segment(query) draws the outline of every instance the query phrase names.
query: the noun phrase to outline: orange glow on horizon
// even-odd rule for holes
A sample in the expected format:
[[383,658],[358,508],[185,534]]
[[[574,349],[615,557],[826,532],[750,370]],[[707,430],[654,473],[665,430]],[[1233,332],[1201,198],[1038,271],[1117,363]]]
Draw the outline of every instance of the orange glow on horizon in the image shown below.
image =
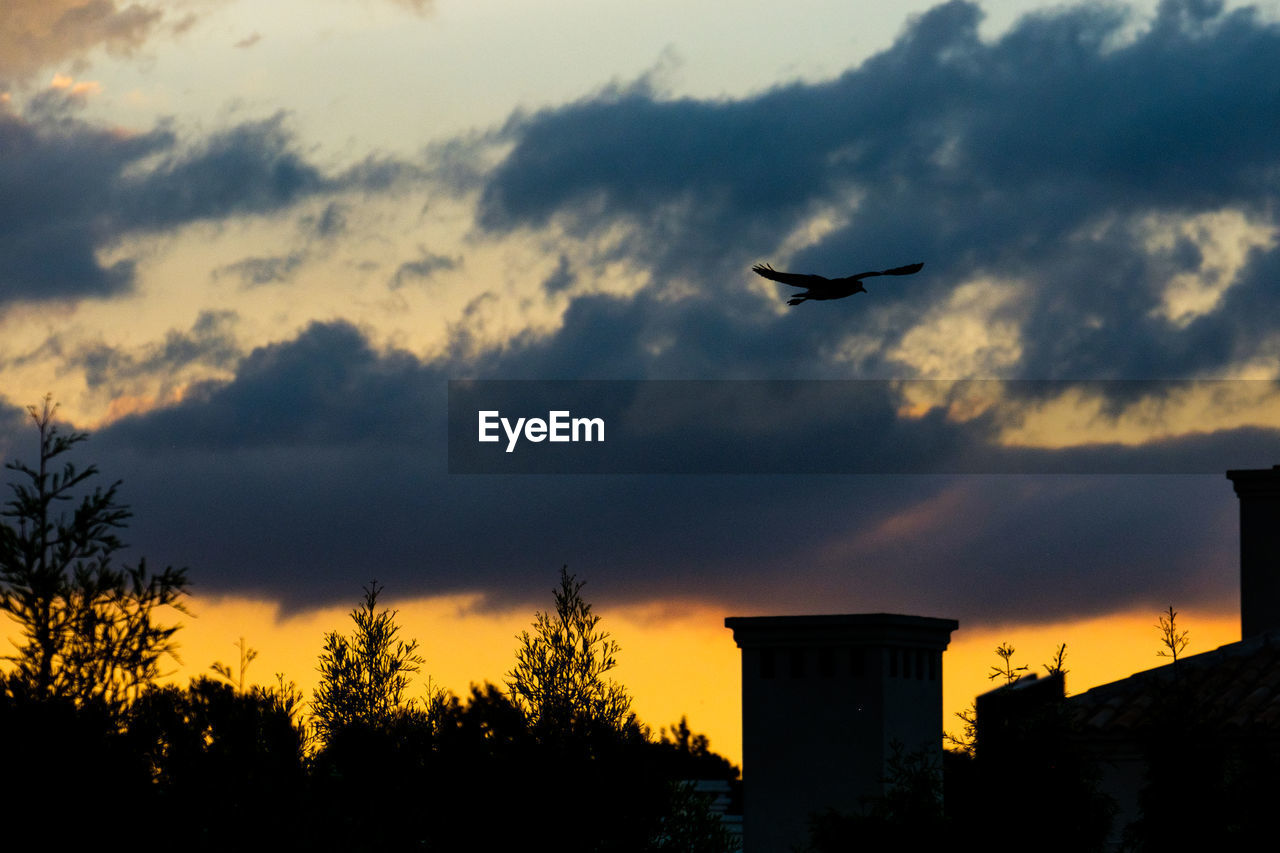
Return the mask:
[[[740,764],[740,679],[738,651],[723,623],[723,612],[703,605],[661,605],[595,609],[602,617],[600,626],[619,643],[618,666],[611,675],[631,693],[638,718],[656,733],[686,715],[693,731],[709,735],[712,748]],[[295,683],[308,700],[318,681],[317,663],[327,631],[351,632],[350,610],[359,603],[357,595],[348,606],[329,607],[283,616],[275,603],[248,599],[191,597],[189,608],[195,618],[186,619],[177,635],[181,664],[167,679],[178,684],[210,671],[216,660],[238,669],[238,638],[259,654],[247,669],[245,684],[273,685],[276,672]],[[466,697],[472,684],[491,682],[500,686],[513,665],[520,632],[531,628],[535,609],[546,609],[550,604],[499,612],[476,610],[479,595],[460,595],[403,601],[384,594],[378,604],[396,611],[401,640],[417,639],[424,663],[410,695],[424,697],[427,682]]]
[[[632,695],[637,716],[655,732],[687,716],[692,730],[708,735],[713,749],[741,766],[740,656],[720,608],[704,604],[667,603],[596,609],[602,617],[601,625],[621,646],[614,676]],[[962,727],[955,714],[968,708],[977,695],[1000,685],[987,677],[997,659],[992,650],[1005,641],[1015,647],[1014,663],[1041,673],[1059,643],[1067,643],[1067,689],[1073,694],[1168,662],[1159,656],[1158,613],[1142,610],[1116,613],[1077,621],[960,627],[944,656],[943,729],[957,735]],[[271,684],[277,671],[294,681],[308,699],[317,681],[316,663],[327,631],[351,632],[350,611],[358,602],[282,616],[276,604],[247,598],[192,598],[191,613],[178,635],[183,665],[169,677],[177,683],[209,671],[214,660],[237,666],[239,637],[260,653],[247,670],[246,683]],[[382,604],[396,611],[402,639],[417,639],[425,663],[411,693],[424,696],[426,680],[464,697],[472,685],[489,681],[500,686],[513,663],[518,634],[532,625],[534,608],[498,612],[476,610],[477,596],[461,595],[400,601],[385,595]],[[1178,626],[1190,630],[1189,656],[1239,639],[1238,615],[1190,609],[1178,611]]]

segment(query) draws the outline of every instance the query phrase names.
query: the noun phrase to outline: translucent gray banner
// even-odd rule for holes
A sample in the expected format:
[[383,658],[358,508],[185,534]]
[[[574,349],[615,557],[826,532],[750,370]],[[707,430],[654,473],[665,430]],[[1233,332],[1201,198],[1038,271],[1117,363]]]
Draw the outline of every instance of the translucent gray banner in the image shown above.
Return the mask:
[[448,390],[448,465],[451,474],[1196,474],[1280,464],[1280,384],[1269,380],[1128,380],[1076,382],[1015,380],[685,381],[591,381],[452,380]]

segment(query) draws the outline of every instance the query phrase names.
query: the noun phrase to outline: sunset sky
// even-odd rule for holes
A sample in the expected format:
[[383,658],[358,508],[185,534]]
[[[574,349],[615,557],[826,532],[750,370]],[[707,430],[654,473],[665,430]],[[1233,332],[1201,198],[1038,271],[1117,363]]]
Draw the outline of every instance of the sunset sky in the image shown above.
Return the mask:
[[[180,635],[187,672],[233,657],[239,636],[262,653],[249,675],[264,682],[277,670],[309,688],[324,630],[339,628],[373,577],[424,651],[426,675],[457,692],[509,669],[516,640],[568,564],[622,646],[620,676],[655,729],[684,713],[728,755],[739,757],[737,654],[725,615],[894,611],[960,620],[946,664],[949,713],[967,705],[1006,639],[1035,667],[1067,641],[1073,691],[1156,664],[1155,618],[1171,602],[1182,612],[1196,652],[1238,638],[1237,501],[1222,471],[1280,462],[1280,3],[835,2],[530,0],[7,0],[0,8],[0,456],[32,461],[37,443],[24,407],[52,393],[64,421],[93,435],[76,458],[124,481],[132,558],[190,567],[194,615]],[[818,423],[857,448],[894,448],[912,473],[529,475],[450,475],[445,451],[448,379],[883,380],[866,410],[753,413],[752,427],[801,454],[794,432]],[[924,270],[843,301],[786,306],[789,289],[751,274],[753,263],[836,276],[920,261]],[[987,384],[980,400],[915,380],[1045,380]],[[960,463],[971,458],[1016,460],[989,471]]]

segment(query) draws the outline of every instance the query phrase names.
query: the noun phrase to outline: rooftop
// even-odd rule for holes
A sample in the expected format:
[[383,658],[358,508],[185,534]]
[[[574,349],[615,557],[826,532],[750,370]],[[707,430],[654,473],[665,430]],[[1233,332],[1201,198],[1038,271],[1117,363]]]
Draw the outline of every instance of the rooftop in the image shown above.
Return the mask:
[[1273,631],[1195,655],[1097,687],[1069,699],[1086,732],[1121,735],[1138,731],[1156,722],[1162,696],[1186,704],[1189,716],[1221,732],[1243,734],[1273,733],[1280,736],[1280,631]]

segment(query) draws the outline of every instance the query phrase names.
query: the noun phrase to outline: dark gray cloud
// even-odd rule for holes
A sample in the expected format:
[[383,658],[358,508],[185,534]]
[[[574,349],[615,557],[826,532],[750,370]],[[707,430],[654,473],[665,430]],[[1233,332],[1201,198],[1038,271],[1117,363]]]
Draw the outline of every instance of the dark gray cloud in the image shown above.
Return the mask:
[[[25,451],[37,449],[38,445],[33,428],[29,433],[25,431],[30,422],[28,413],[22,408],[0,395],[0,457],[7,463],[13,460],[28,457]],[[9,471],[5,470],[6,482],[11,482]],[[8,496],[6,491],[6,501]]]
[[[203,591],[258,591],[295,606],[345,599],[372,575],[403,594],[480,591],[496,604],[541,600],[550,574],[565,561],[591,579],[603,600],[622,602],[674,596],[712,600],[735,610],[908,610],[977,619],[1057,618],[1131,605],[1158,608],[1169,600],[1228,603],[1234,587],[1234,494],[1222,475],[1137,477],[1093,476],[459,476],[446,473],[445,379],[467,370],[464,362],[424,362],[402,351],[378,351],[350,324],[315,324],[291,341],[258,349],[243,359],[233,381],[196,388],[177,406],[124,419],[96,434],[89,452],[109,476],[123,476],[136,513],[129,539],[152,559],[189,564]],[[962,431],[936,420],[899,421],[885,399],[850,422],[849,441],[921,441],[922,454],[943,435],[965,441]],[[517,364],[526,354],[516,347],[505,356]]]
[[[740,100],[664,99],[643,83],[514,119],[506,131],[514,147],[483,188],[479,223],[494,234],[553,222],[585,238],[622,225],[630,235],[607,260],[623,259],[651,271],[656,292],[675,280],[695,283],[699,295],[636,306],[610,306],[607,322],[627,313],[659,338],[684,330],[702,300],[743,305],[745,267],[768,257],[819,208],[835,207],[848,221],[799,254],[791,266],[831,274],[924,260],[922,276],[876,289],[853,308],[859,329],[882,341],[861,363],[872,376],[902,372],[889,356],[920,312],[946,299],[958,284],[982,276],[1024,282],[1013,307],[1024,319],[1021,357],[1012,372],[1029,378],[1174,376],[1216,372],[1266,349],[1272,323],[1255,311],[1274,279],[1277,251],[1255,251],[1219,306],[1181,326],[1158,311],[1167,280],[1201,261],[1194,245],[1183,239],[1169,251],[1151,249],[1140,225],[1148,215],[1186,216],[1231,208],[1272,225],[1280,188],[1280,88],[1280,28],[1245,9],[1225,13],[1220,3],[1164,2],[1152,24],[1126,43],[1126,14],[1115,6],[1086,5],[1028,16],[992,43],[978,38],[979,7],[967,2],[948,2],[915,19],[892,47],[828,83],[789,85]],[[823,356],[850,327],[842,306],[826,312],[799,311],[779,322],[701,318],[700,336],[766,334],[787,360],[799,353],[821,375]],[[743,344],[721,339],[716,344],[737,351]]]
[[[0,302],[109,296],[128,289],[133,284],[134,262],[128,258],[105,266],[97,255],[127,234],[168,229],[191,222],[276,212],[309,197],[360,189],[382,191],[417,174],[417,167],[384,158],[370,158],[336,175],[324,174],[301,153],[283,114],[230,127],[185,146],[171,129],[162,127],[131,136],[78,119],[71,101],[54,91],[35,99],[24,115],[0,111],[0,185],[7,203],[0,213]],[[332,202],[312,226],[320,237],[332,237],[343,228],[343,206]],[[250,263],[238,271],[254,280],[267,272],[263,263]],[[286,262],[268,271],[275,275],[285,272]]]
[[257,349],[241,359],[233,383],[208,383],[189,390],[182,405],[117,422],[103,435],[143,451],[153,439],[170,447],[215,450],[238,448],[273,448],[404,442],[422,442],[425,422],[422,413],[433,410],[431,386],[420,377],[432,374],[411,355],[403,352],[377,353],[354,326],[338,323],[312,325],[294,340]]
[[212,135],[189,150],[173,150],[159,165],[136,178],[121,176],[116,188],[118,230],[137,228],[161,228],[190,221],[277,210],[329,186],[320,171],[305,160],[285,124],[285,114],[279,113],[267,119],[244,123]]
[[130,286],[134,266],[126,260],[104,267],[96,257],[97,249],[115,236],[108,220],[118,178],[129,166],[176,145],[172,134],[161,129],[125,138],[104,128],[93,127],[70,116],[59,95],[50,94],[37,101],[31,121],[10,112],[0,112],[0,148],[8,153],[0,161],[0,183],[6,203],[0,211],[0,304],[17,298],[37,299],[110,294]]

